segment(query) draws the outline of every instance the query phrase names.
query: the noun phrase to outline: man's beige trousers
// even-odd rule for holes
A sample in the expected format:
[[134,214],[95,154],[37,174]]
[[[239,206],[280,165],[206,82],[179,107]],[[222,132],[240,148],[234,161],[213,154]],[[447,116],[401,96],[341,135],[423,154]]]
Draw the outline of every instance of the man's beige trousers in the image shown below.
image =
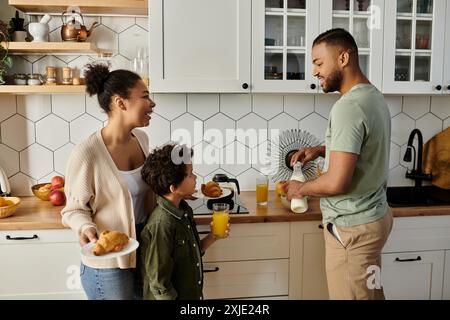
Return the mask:
[[332,234],[332,225],[328,224],[324,229],[325,244],[326,250],[326,269],[329,297],[333,300],[353,299],[379,300],[384,299],[384,295],[383,288],[379,289],[372,289],[373,286],[368,285],[368,278],[372,273],[368,273],[369,267],[377,266],[381,268],[381,251],[391,231],[393,222],[392,210],[389,207],[387,213],[380,219],[373,222],[352,227],[341,227],[336,225],[337,231],[342,243]]

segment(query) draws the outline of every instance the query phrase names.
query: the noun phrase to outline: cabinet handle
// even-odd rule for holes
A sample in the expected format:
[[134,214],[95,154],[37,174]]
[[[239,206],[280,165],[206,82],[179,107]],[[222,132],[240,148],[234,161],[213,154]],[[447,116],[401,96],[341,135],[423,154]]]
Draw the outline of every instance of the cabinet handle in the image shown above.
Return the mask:
[[36,234],[31,237],[12,237],[8,235],[6,235],[6,240],[31,240],[40,238]]
[[313,91],[314,90],[316,89],[316,84],[311,84],[310,87]]
[[318,227],[320,229],[324,229],[323,225],[321,224],[319,224]]
[[437,85],[436,88],[437,91],[439,91],[443,88],[442,87],[441,85]]
[[219,271],[219,267],[215,267],[214,269],[207,269],[205,270],[204,268],[203,272],[206,273],[218,272]]
[[420,256],[416,257],[418,258],[412,259],[401,259],[397,257],[395,260],[397,262],[407,262],[420,261],[422,260]]
[[211,232],[209,231],[201,231],[197,233],[200,235],[201,234],[208,234]]
[[247,83],[243,83],[242,86],[243,89],[248,89],[249,85]]

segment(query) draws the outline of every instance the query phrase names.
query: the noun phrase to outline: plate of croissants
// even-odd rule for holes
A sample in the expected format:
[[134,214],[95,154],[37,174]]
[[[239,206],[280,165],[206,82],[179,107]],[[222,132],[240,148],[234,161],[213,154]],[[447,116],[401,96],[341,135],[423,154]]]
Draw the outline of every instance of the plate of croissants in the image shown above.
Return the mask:
[[106,230],[101,233],[96,243],[91,242],[85,245],[81,249],[81,254],[85,257],[91,259],[109,259],[118,257],[129,254],[137,249],[139,245],[138,241],[134,239],[130,238],[124,233],[117,231],[110,231]]
[[201,185],[201,190],[197,190],[192,196],[197,198],[212,199],[217,199],[225,197],[231,194],[231,190],[227,188],[221,188],[217,182],[211,181],[209,182]]

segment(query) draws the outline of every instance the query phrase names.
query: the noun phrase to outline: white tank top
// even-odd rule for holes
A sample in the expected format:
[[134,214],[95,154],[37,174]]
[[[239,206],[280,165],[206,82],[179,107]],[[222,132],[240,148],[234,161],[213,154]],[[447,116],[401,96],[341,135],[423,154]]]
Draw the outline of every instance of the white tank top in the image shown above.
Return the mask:
[[128,186],[129,191],[131,195],[135,219],[135,224],[139,224],[145,222],[147,217],[149,213],[145,212],[144,203],[145,197],[149,188],[150,188],[146,182],[142,180],[141,174],[141,170],[143,166],[130,171],[120,171],[122,175]]

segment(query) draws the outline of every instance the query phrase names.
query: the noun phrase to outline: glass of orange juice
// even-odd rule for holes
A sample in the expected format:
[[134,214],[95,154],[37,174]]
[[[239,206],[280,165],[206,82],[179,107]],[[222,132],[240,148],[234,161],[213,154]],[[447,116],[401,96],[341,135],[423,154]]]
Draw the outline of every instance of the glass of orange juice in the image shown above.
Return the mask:
[[229,204],[223,203],[214,203],[213,206],[213,217],[212,215],[213,222],[212,229],[214,236],[218,237],[219,238],[224,238],[226,235],[227,226],[229,222]]
[[266,206],[268,203],[268,179],[265,175],[264,177],[260,177],[256,179],[256,199],[257,205]]

